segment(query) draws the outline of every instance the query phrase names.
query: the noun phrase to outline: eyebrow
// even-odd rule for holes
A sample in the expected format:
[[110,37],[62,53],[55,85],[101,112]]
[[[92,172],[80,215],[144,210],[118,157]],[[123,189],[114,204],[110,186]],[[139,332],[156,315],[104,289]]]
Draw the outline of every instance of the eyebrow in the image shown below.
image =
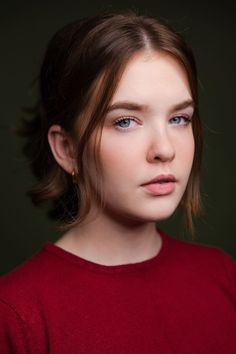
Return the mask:
[[[109,107],[108,106],[107,113],[108,113],[115,110],[122,109],[126,110],[143,112],[148,110],[148,106],[146,105],[142,105],[134,102],[126,101],[121,101],[113,104]],[[171,107],[171,112],[189,107],[193,107],[193,109],[195,105],[193,100],[192,99],[188,99],[186,100],[176,104]]]
[[190,107],[194,108],[195,106],[194,101],[192,99],[188,99],[184,101],[177,104],[173,106],[172,105],[171,112],[178,110],[183,109]]

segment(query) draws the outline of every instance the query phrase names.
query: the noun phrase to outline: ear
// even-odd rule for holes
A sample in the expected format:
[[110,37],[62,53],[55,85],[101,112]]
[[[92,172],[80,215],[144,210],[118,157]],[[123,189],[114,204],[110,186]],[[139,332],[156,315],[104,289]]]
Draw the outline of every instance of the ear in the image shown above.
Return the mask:
[[51,150],[55,159],[60,166],[67,172],[71,174],[73,170],[77,170],[77,164],[75,154],[74,143],[73,145],[72,137],[67,133],[65,131],[60,125],[53,125],[49,128],[48,135],[48,141],[51,148]]

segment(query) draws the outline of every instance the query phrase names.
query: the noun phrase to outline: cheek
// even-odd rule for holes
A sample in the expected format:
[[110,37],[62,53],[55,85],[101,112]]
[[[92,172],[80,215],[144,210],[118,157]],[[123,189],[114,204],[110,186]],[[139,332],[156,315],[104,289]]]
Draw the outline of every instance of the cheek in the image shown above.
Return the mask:
[[104,139],[104,141],[101,141],[101,150],[100,158],[102,165],[103,170],[105,174],[112,174],[116,173],[123,174],[130,173],[131,168],[137,165],[139,159],[140,153],[140,144],[137,145],[134,139],[130,145],[130,139],[125,138],[123,139],[118,139],[116,140],[113,136],[113,139],[109,138]]
[[180,140],[178,144],[178,154],[180,159],[186,164],[186,168],[191,168],[193,162],[195,149],[195,144],[193,134],[190,134],[185,137],[185,138]]

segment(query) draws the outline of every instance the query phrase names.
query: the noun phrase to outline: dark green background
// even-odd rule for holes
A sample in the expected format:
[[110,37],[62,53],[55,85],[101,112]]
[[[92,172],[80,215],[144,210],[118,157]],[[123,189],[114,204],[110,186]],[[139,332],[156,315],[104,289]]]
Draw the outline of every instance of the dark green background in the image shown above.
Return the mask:
[[[103,1],[101,6],[98,2],[61,0],[48,2],[18,1],[9,1],[1,6],[1,127],[1,225],[0,273],[4,273],[14,268],[39,249],[46,240],[53,241],[60,235],[54,229],[53,223],[48,221],[44,210],[35,209],[24,193],[32,185],[33,179],[28,169],[27,162],[21,153],[21,141],[14,135],[13,130],[21,115],[21,106],[27,106],[34,102],[35,92],[30,87],[32,81],[37,75],[42,56],[49,39],[56,30],[65,24],[82,16],[93,14],[101,10],[132,9],[149,14],[156,14],[169,19],[170,23],[189,40],[195,54],[199,72],[200,86],[200,106],[205,138],[203,167],[202,172],[202,190],[206,213],[196,224],[197,237],[195,242],[214,245],[223,249],[236,258],[235,208],[236,192],[235,144],[236,140],[235,92],[236,78],[235,71],[236,57],[235,34],[236,36],[235,13],[233,1],[216,2],[196,1],[123,1]],[[189,238],[188,233],[183,233],[177,212],[172,219],[162,225],[165,230],[180,238]]]

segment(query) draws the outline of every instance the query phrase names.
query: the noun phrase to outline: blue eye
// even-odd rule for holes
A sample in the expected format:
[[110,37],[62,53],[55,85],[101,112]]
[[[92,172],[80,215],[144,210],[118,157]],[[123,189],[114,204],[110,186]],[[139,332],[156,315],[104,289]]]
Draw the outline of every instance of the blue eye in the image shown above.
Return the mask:
[[[187,125],[191,122],[191,119],[185,116],[183,116],[179,115],[181,116],[176,116],[172,118],[171,117],[171,121],[174,121],[172,122],[177,123],[177,125]],[[182,119],[183,123],[181,124],[180,123]]]
[[134,118],[130,118],[124,117],[125,118],[121,118],[117,120],[114,124],[117,128],[123,130],[127,129],[131,127],[131,123],[136,121],[135,120]]
[[123,119],[117,122],[118,125],[123,128],[126,128],[130,126],[130,118],[127,118]]

